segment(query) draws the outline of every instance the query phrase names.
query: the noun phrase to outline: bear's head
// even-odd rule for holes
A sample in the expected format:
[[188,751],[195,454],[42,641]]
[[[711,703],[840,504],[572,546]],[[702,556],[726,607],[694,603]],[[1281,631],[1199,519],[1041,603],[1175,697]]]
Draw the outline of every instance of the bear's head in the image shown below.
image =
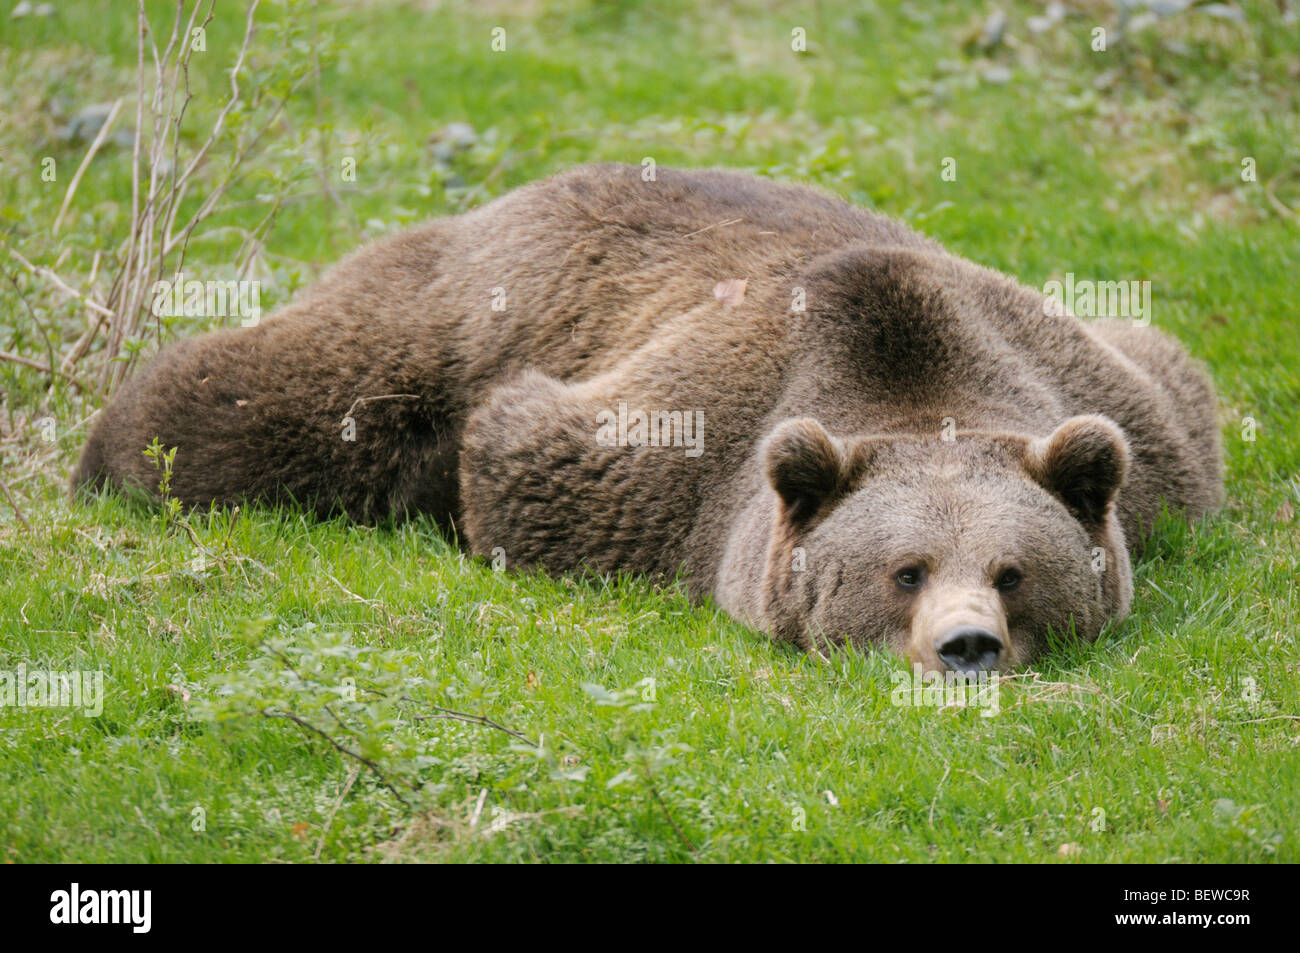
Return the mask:
[[1103,416],[1077,416],[1043,438],[961,431],[951,440],[901,436],[834,437],[812,418],[786,420],[770,435],[762,451],[767,477],[777,497],[777,514],[763,576],[764,624],[775,637],[793,640],[809,650],[831,644],[886,645],[929,670],[1003,670],[1030,661],[1049,645],[1049,633],[1092,641],[1108,619],[1123,619],[1132,597],[1131,567],[1114,503],[1127,469],[1128,447],[1120,428]]

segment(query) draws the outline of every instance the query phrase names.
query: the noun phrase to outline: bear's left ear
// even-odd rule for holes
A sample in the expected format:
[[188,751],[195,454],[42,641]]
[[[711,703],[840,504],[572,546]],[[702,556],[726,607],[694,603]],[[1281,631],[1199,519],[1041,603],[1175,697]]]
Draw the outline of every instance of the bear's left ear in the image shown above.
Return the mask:
[[798,418],[785,421],[770,434],[763,451],[764,467],[770,483],[782,501],[787,518],[796,525],[805,524],[828,504],[839,498],[865,466],[869,453],[856,442],[852,447],[833,437],[813,418]]
[[1101,525],[1114,496],[1124,481],[1128,465],[1129,451],[1126,439],[1118,426],[1108,418],[1100,415],[1083,415],[1070,418],[1059,426],[1050,436],[1031,441],[1026,450],[1026,468],[1035,480],[1062,500],[1070,511],[1086,528],[1093,529]]

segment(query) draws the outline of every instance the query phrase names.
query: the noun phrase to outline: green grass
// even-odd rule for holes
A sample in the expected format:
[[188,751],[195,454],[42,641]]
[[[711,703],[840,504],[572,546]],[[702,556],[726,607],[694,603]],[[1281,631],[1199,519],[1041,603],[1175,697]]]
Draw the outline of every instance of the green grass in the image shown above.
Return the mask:
[[[1267,2],[1247,3],[1244,25],[1193,13],[1163,20],[1103,54],[1089,50],[1090,29],[1115,19],[1106,3],[1076,3],[1064,24],[1038,36],[1024,26],[1036,4],[1008,4],[1014,45],[981,55],[964,46],[982,20],[939,4],[625,4],[321,4],[314,27],[329,41],[319,85],[290,102],[289,123],[322,136],[300,151],[274,140],[215,227],[250,227],[260,219],[259,191],[290,163],[334,171],[341,155],[358,158],[358,181],[334,207],[305,175],[269,237],[264,299],[282,300],[344,251],[394,226],[459,209],[576,162],[598,159],[738,167],[818,184],[914,224],[955,251],[1035,285],[1059,276],[1152,281],[1155,321],[1208,363],[1222,397],[1229,500],[1225,511],[1195,528],[1166,523],[1136,570],[1134,614],[1092,646],[1068,646],[1001,688],[1000,711],[891,705],[891,678],[905,666],[883,652],[817,660],[774,645],[715,611],[643,581],[523,576],[466,559],[429,524],[368,528],[254,509],[174,520],[113,497],[72,504],[62,490],[98,398],[15,363],[0,360],[0,441],[5,477],[30,528],[0,499],[0,666],[104,672],[104,712],[0,707],[0,859],[18,861],[449,860],[1295,861],[1300,858],[1300,654],[1295,643],[1300,571],[1300,347],[1293,304],[1298,224],[1273,203],[1300,208],[1300,31]],[[49,230],[85,146],[57,139],[58,116],[132,91],[134,54],[131,5],[67,2],[54,21],[0,20],[0,256],[0,350],[42,359],[65,352],[85,326],[78,308],[15,263],[8,248],[85,285],[95,250],[115,249],[129,221],[129,154],[107,147],[87,172],[59,236]],[[215,115],[241,22],[228,10],[212,26],[194,77],[196,117]],[[440,172],[424,141],[452,120],[472,123],[482,141]],[[225,232],[192,248],[194,267],[221,267],[239,244]],[[298,725],[260,713],[293,710],[372,762],[374,771]],[[529,740],[483,724],[426,718],[438,706],[487,717]],[[809,54],[789,51],[794,26],[808,30]],[[42,156],[57,159],[58,183],[40,181]],[[409,693],[409,703],[364,693],[376,685]],[[991,62],[1010,68],[1009,83],[981,79]],[[490,29],[507,28],[508,52],[491,52]],[[337,690],[349,672],[362,692],[354,702]],[[1244,156],[1257,160],[1258,182],[1240,180]],[[943,157],[958,159],[956,182],[939,177]],[[43,441],[37,419],[55,418],[55,441]]]

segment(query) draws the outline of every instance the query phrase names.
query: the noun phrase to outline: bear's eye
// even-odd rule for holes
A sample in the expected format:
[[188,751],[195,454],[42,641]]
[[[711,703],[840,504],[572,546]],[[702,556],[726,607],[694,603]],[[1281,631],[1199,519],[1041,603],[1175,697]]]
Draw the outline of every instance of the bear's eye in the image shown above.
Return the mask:
[[922,584],[924,580],[924,568],[919,566],[903,568],[896,573],[895,579],[900,588],[907,590],[914,590],[919,588]]
[[1001,571],[996,578],[995,583],[995,587],[1000,591],[1007,592],[1015,589],[1019,585],[1023,578],[1022,574],[1018,569],[1012,568],[1006,568]]

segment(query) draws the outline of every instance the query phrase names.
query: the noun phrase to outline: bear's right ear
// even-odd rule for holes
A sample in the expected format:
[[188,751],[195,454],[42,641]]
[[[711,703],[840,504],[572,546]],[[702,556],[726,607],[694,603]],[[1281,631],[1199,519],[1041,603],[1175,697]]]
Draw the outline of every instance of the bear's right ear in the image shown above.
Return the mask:
[[785,421],[774,430],[767,440],[763,454],[765,471],[773,488],[781,499],[787,518],[794,524],[805,524],[828,503],[842,495],[865,463],[862,453],[848,450],[843,442],[832,437],[817,421],[810,418],[798,418]]

